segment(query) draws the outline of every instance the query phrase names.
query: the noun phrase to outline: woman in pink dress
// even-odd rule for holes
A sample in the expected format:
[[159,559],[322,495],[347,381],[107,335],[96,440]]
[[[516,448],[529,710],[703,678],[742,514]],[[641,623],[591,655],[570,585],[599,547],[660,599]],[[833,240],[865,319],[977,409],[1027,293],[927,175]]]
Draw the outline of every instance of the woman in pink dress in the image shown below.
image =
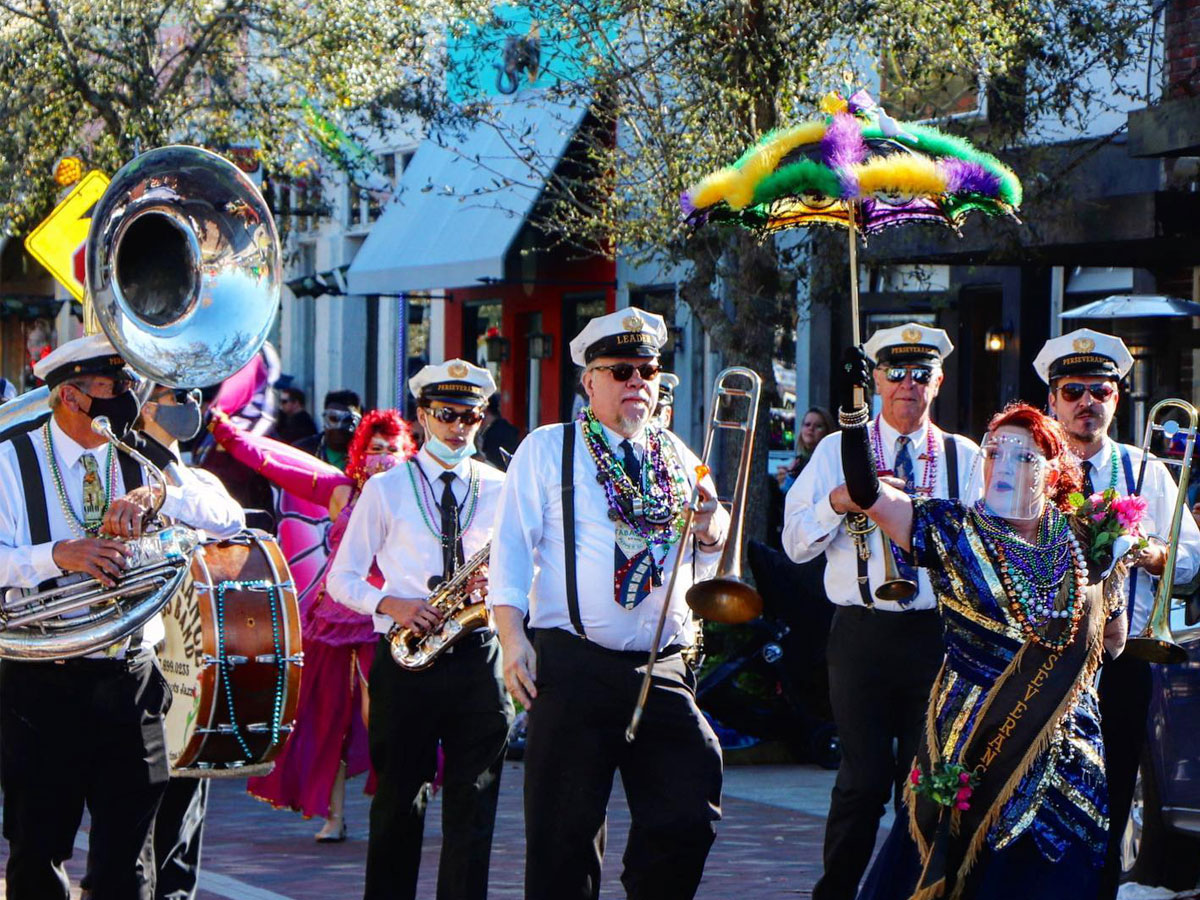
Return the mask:
[[[346,779],[370,770],[366,728],[367,678],[377,641],[371,618],[352,611],[325,595],[323,579],[312,603],[303,610],[304,663],[295,727],[269,775],[248,779],[248,793],[277,807],[300,811],[305,817],[320,816],[326,820],[315,839],[321,843],[345,840],[344,801]],[[346,473],[280,442],[239,430],[225,416],[215,414],[211,430],[215,440],[235,458],[292,495],[328,507],[332,525],[329,532],[331,562],[366,478],[407,459],[416,450],[407,425],[396,410],[373,410],[363,418],[349,446]],[[382,576],[375,570],[372,583],[382,584]],[[373,777],[369,777],[365,792],[373,792]]]

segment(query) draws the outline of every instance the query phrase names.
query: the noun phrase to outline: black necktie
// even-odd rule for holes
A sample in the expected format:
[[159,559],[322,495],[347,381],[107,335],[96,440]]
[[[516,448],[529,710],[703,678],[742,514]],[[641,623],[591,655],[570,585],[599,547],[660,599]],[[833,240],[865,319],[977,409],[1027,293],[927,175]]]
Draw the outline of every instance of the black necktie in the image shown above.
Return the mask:
[[623,452],[623,466],[629,478],[634,485],[639,488],[641,487],[641,465],[637,457],[632,444],[629,440],[623,440],[620,445]]
[[1090,497],[1095,491],[1092,475],[1094,468],[1093,464],[1089,461],[1083,462],[1084,483],[1085,495]]
[[452,487],[455,476],[453,472],[446,472],[439,476],[444,485],[440,506],[443,561],[443,578],[449,578],[453,573],[457,564],[457,550],[460,538],[459,533],[458,508]]

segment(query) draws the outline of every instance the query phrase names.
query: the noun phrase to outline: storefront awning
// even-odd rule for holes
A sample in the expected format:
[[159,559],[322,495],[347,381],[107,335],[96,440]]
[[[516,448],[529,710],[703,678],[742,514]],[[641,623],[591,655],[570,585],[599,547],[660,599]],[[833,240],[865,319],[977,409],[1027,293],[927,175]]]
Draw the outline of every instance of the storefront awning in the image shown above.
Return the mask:
[[482,279],[503,279],[505,256],[542,189],[546,177],[553,171],[587,111],[582,103],[572,107],[549,101],[542,92],[526,92],[511,100],[498,99],[494,122],[480,122],[462,133],[446,132],[426,137],[403,173],[395,197],[372,228],[346,275],[350,294],[385,294],[476,285]]

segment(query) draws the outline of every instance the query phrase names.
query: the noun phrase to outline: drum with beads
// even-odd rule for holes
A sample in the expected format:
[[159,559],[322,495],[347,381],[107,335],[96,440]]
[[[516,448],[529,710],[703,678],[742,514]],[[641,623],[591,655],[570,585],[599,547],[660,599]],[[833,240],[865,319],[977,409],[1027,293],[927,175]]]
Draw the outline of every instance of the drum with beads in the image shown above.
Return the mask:
[[166,718],[167,746],[172,775],[196,777],[231,776],[242,777],[269,772],[292,728],[298,697],[303,660],[300,616],[294,585],[286,562],[275,540],[264,532],[249,529],[228,540],[206,543],[197,550],[184,583],[163,610],[166,638],[159,658],[174,699]]

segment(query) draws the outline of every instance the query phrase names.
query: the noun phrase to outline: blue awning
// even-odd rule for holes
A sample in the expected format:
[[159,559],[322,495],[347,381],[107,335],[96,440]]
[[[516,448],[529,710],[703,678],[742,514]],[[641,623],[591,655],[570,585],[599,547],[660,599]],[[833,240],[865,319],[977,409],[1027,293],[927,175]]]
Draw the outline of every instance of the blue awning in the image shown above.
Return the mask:
[[476,285],[482,279],[503,279],[506,253],[586,113],[586,105],[553,104],[542,91],[530,91],[511,99],[495,98],[494,120],[478,123],[461,133],[444,132],[426,137],[404,171],[395,196],[370,231],[347,273],[348,291],[353,294],[386,294]]

